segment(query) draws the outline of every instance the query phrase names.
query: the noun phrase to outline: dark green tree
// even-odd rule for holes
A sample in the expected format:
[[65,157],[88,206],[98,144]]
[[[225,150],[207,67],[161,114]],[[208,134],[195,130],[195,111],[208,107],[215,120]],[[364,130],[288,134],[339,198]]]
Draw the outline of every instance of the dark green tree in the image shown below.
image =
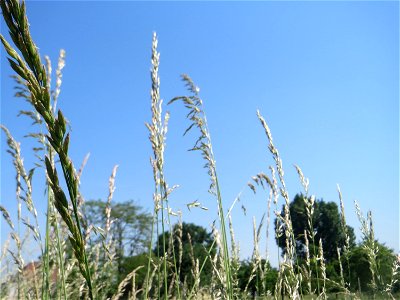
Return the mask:
[[[213,245],[213,241],[212,234],[203,227],[190,223],[183,222],[181,227],[177,223],[173,228],[173,237],[172,241],[174,246],[174,250],[176,255],[177,268],[181,282],[187,281],[186,282],[189,288],[193,285],[194,279],[192,272],[194,268],[193,262],[194,262],[198,259],[201,268],[202,263],[206,261],[200,277],[200,282],[203,284],[209,284],[211,277],[212,267],[209,255],[214,256],[216,252],[216,248]],[[155,256],[161,257],[164,255],[163,246],[163,236],[160,234],[153,250]],[[170,232],[165,232],[165,239],[167,242],[166,250],[168,254],[172,252],[170,239],[171,237]],[[178,258],[179,248],[182,247],[182,262],[180,263]],[[169,255],[170,259],[170,265],[172,265],[172,255]],[[181,235],[181,243],[179,240]]]
[[[127,256],[122,258],[121,265],[121,272],[119,275],[120,281],[127,277],[127,275],[136,269],[135,276],[135,288],[138,293],[139,299],[142,299],[144,287],[146,279],[147,273],[148,257],[148,253],[144,253],[139,255],[131,256]],[[125,291],[121,299],[129,299],[128,295],[132,288],[132,281],[129,281],[125,287]],[[153,269],[153,265],[152,267],[151,272]],[[153,256],[153,261],[155,259]]]
[[273,269],[268,261],[265,267],[266,262],[265,259],[261,259],[261,264],[265,270],[265,274],[261,274],[260,270],[258,268],[255,275],[249,283],[249,280],[254,266],[252,260],[244,260],[240,262],[240,267],[238,271],[239,288],[243,292],[248,284],[248,292],[255,296],[256,292],[259,295],[265,294],[268,291],[274,294],[276,282],[278,277],[278,270],[274,268]]
[[[309,239],[311,253],[313,253],[313,248],[317,249],[318,247],[319,240],[322,239],[324,253],[324,257],[328,263],[337,259],[337,248],[342,249],[343,250],[345,243],[345,234],[340,220],[340,216],[337,204],[333,202],[326,202],[322,200],[318,200],[314,202],[314,211],[312,220],[313,230],[315,233],[315,245],[312,244],[312,240]],[[301,260],[305,258],[306,252],[304,230],[308,230],[308,220],[304,198],[305,196],[301,194],[297,194],[294,199],[290,204],[290,213],[294,235],[296,242],[296,256]],[[283,230],[283,235],[277,239],[277,243],[284,254],[286,249],[286,238]],[[354,247],[355,243],[355,238],[354,229],[347,225],[347,230],[350,240],[350,247]],[[280,224],[278,220],[274,226],[284,226],[284,224]],[[282,208],[282,217],[284,213]]]
[[392,279],[392,269],[393,263],[396,257],[393,250],[375,240],[378,250],[376,258],[378,274],[375,274],[375,279],[377,287],[377,291],[373,291],[371,284],[372,274],[370,268],[370,264],[365,246],[365,242],[362,242],[351,250],[349,260],[351,276],[350,281],[351,290],[365,292],[383,292]]

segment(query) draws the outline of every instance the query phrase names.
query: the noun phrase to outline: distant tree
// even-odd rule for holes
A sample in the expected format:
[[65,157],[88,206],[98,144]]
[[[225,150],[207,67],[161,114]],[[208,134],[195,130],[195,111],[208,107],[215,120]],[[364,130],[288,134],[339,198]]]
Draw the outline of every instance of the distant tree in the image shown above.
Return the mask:
[[[371,285],[372,274],[370,268],[368,257],[364,242],[362,242],[351,250],[349,259],[351,276],[350,283],[352,290],[357,291],[361,290],[361,292],[373,292]],[[376,241],[377,249],[378,249],[376,258],[377,264],[378,274],[375,274],[375,279],[377,286],[377,292],[383,292],[392,279],[392,267],[396,257],[393,250]]]
[[[253,296],[257,292],[259,295],[268,291],[273,295],[275,290],[275,286],[278,276],[278,269],[272,268],[269,262],[267,263],[265,275],[264,273],[263,276],[258,268],[255,275],[249,282],[253,267],[253,262],[250,260],[244,260],[240,262],[240,267],[237,275],[239,282],[239,288],[243,293],[247,285],[248,292],[250,292]],[[266,262],[265,259],[261,259],[261,264],[264,268]]]
[[[142,296],[142,295],[147,274],[148,257],[148,253],[144,253],[137,255],[133,256],[125,257],[121,260],[121,273],[119,273],[119,283],[130,273],[134,270],[137,269],[135,273],[135,287],[136,291],[142,291],[138,293],[138,297]],[[125,288],[125,292],[122,299],[129,299],[128,294],[132,289],[132,281],[129,281]]]
[[[198,259],[200,266],[208,256],[208,252],[211,248],[210,254],[213,256],[216,252],[216,247],[212,247],[213,243],[212,234],[203,227],[190,223],[182,222],[182,228],[180,229],[179,224],[174,225],[173,230],[173,243],[177,258],[180,244],[179,238],[180,234],[179,231],[182,230],[181,238],[182,254],[182,263],[180,264],[178,258],[177,259],[177,269],[180,270],[180,278],[181,282],[187,281],[186,282],[190,288],[194,281],[193,275],[192,273],[194,269],[193,262]],[[205,284],[209,283],[211,278],[212,266],[210,260],[208,258],[200,275],[200,281]],[[160,234],[153,250],[155,255],[161,257],[164,255],[163,244],[163,236]],[[165,237],[167,243],[166,252],[171,252],[171,243],[167,242],[170,240],[170,232],[166,232]]]
[[[318,248],[319,239],[322,239],[324,253],[324,257],[328,263],[337,259],[337,248],[343,249],[345,242],[345,234],[340,222],[340,217],[337,204],[333,202],[326,202],[322,200],[318,200],[314,202],[314,211],[312,220],[313,228],[315,235],[315,248]],[[308,230],[308,220],[304,198],[305,196],[301,194],[297,194],[294,199],[290,204],[290,213],[296,244],[296,253],[298,258],[304,259],[306,254],[306,248],[305,243],[304,230]],[[355,238],[354,229],[347,225],[347,230],[350,240],[350,247],[354,247],[355,243]],[[283,235],[277,239],[277,243],[284,254],[286,250],[285,234],[283,231]],[[311,253],[314,247],[311,240],[309,239]],[[274,226],[279,226],[284,225],[277,222]],[[282,209],[282,211],[282,217],[284,214]]]
[[[118,268],[119,273],[121,273],[121,266],[123,257],[136,255],[146,251],[148,248],[150,238],[152,217],[147,212],[143,211],[142,207],[130,200],[125,202],[111,203],[111,219],[112,221],[110,231],[112,236],[116,243],[116,249]],[[106,202],[99,200],[86,201],[84,207],[84,214],[87,225],[92,225],[104,228],[106,219]],[[92,242],[97,243],[101,238],[99,235],[97,239],[93,240]]]

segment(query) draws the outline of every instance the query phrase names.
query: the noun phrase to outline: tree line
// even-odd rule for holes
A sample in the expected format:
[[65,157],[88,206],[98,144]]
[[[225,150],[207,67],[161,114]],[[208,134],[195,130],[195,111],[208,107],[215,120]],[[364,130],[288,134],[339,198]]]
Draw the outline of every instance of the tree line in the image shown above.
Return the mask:
[[[152,216],[133,201],[111,203],[111,224],[110,231],[115,242],[116,265],[115,283],[120,282],[133,270],[143,265],[136,273],[135,281],[139,289],[144,285],[147,272],[146,267],[148,263],[148,248],[152,245],[152,259],[157,260],[173,249],[178,252],[176,265],[181,282],[185,282],[187,288],[192,288],[196,279],[194,271],[201,263],[200,283],[205,284],[210,283],[212,268],[210,258],[214,256],[217,250],[212,233],[203,227],[192,223],[177,223],[165,237],[159,235],[157,241],[150,242],[150,237],[152,222]],[[305,272],[308,258],[308,263],[311,269],[317,264],[316,258],[320,248],[319,240],[323,245],[323,255],[326,267],[326,277],[330,279],[327,283],[327,292],[332,293],[339,292],[340,288],[337,283],[343,278],[348,289],[353,292],[372,293],[374,288],[370,285],[372,275],[368,261],[368,254],[365,249],[365,238],[357,243],[353,228],[347,225],[345,229],[342,225],[340,213],[337,204],[333,202],[327,202],[321,199],[313,202],[312,206],[313,212],[311,221],[307,216],[306,197],[298,193],[290,204],[290,215],[292,224],[296,250],[295,263],[297,272]],[[254,270],[254,262],[251,258],[238,261],[237,272],[238,287],[254,295],[263,289],[274,292],[279,271],[263,259],[260,264],[264,266],[263,277],[259,273],[263,270]],[[396,257],[392,249],[377,240],[377,261],[380,277],[380,284],[384,285],[390,281],[391,268]],[[106,218],[106,202],[99,200],[86,201],[84,214],[88,224],[100,227]],[[276,242],[280,250],[281,256],[285,255],[286,248],[284,224],[277,218],[275,222],[275,231],[282,233],[276,235]],[[312,290],[316,290],[321,279],[316,271],[311,279]],[[102,239],[100,234],[91,238],[88,242],[93,244],[100,243]],[[314,236],[314,240],[307,240],[305,232],[310,229],[311,225]],[[162,238],[168,239],[167,248],[162,247]],[[396,283],[394,292],[400,291],[400,284]],[[118,288],[116,283],[114,288],[110,291],[110,295]],[[305,294],[307,290],[307,286],[301,286]],[[126,290],[131,290],[128,285]],[[174,265],[171,261],[170,266]]]

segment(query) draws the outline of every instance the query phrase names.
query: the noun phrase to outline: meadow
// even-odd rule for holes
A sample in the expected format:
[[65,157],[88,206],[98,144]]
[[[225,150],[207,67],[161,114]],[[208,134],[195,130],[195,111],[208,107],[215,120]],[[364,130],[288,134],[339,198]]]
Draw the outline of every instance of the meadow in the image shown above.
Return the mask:
[[[146,125],[152,150],[150,164],[154,181],[153,210],[149,216],[127,204],[132,214],[129,219],[132,224],[140,219],[145,228],[132,238],[137,245],[136,255],[130,255],[123,250],[122,241],[114,229],[122,218],[121,207],[113,203],[117,165],[112,171],[109,181],[107,201],[101,202],[85,201],[80,192],[80,179],[85,163],[79,168],[71,158],[68,147],[75,142],[70,136],[68,118],[57,105],[62,83],[62,73],[65,63],[65,52],[61,50],[54,73],[50,58],[43,58],[31,35],[25,4],[17,0],[0,0],[3,17],[9,31],[11,40],[1,36],[1,41],[14,75],[17,96],[27,101],[31,107],[31,111],[20,111],[23,116],[32,119],[34,133],[26,132],[38,142],[33,150],[37,158],[37,166],[45,169],[47,211],[45,235],[39,229],[38,215],[32,195],[34,170],[26,170],[20,145],[5,126],[1,127],[7,138],[7,152],[11,155],[16,174],[14,179],[5,179],[16,185],[16,221],[12,220],[10,212],[0,205],[4,223],[10,230],[9,239],[2,245],[1,260],[1,299],[397,299],[400,291],[400,256],[380,242],[375,237],[372,213],[363,214],[359,204],[355,202],[355,212],[360,222],[362,241],[356,244],[353,230],[346,222],[345,208],[340,188],[337,186],[339,205],[326,203],[309,194],[309,181],[300,167],[295,166],[303,191],[293,200],[289,196],[281,157],[263,113],[257,110],[257,117],[266,140],[274,165],[250,178],[246,188],[254,193],[266,193],[265,216],[249,230],[253,236],[253,251],[250,260],[241,260],[231,215],[232,208],[241,205],[238,198],[228,206],[224,206],[210,131],[199,89],[189,75],[182,75],[182,81],[187,90],[187,95],[174,97],[167,104],[162,101],[160,91],[158,39],[153,35],[150,63],[151,69],[151,118]],[[168,129],[169,114],[165,109],[167,105],[184,107],[187,111],[186,120],[189,124],[184,134],[190,133],[196,135],[191,151],[200,155],[209,178],[209,192],[215,200],[217,211],[206,208],[198,201],[187,203],[188,209],[203,209],[216,216],[210,232],[195,225],[182,222],[180,211],[174,211],[168,200],[176,187],[168,185],[165,174],[165,148]],[[274,235],[280,250],[278,267],[273,267],[259,245],[263,235]],[[29,251],[29,243],[35,243],[40,250],[37,260],[24,261],[25,252]],[[319,224],[332,221],[336,229],[334,243],[329,243],[328,229]],[[30,216],[23,217],[22,210]]]

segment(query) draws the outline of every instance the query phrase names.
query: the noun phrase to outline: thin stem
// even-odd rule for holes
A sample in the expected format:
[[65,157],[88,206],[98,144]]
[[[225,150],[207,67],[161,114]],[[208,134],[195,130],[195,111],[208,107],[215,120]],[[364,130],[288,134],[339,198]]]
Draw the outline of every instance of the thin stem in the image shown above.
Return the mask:
[[145,299],[149,299],[148,293],[149,291],[150,276],[151,262],[152,253],[153,241],[154,235],[153,237],[154,231],[154,224],[157,222],[158,218],[157,211],[155,207],[153,214],[153,219],[151,227],[151,232],[150,243],[148,253],[149,251],[148,257],[149,255],[147,273],[146,277],[145,294]]
[[42,295],[43,299],[48,299],[49,295],[49,251],[50,229],[50,208],[51,204],[50,191],[51,190],[49,186],[47,188],[47,205],[46,226],[46,234],[45,239],[44,266],[43,279],[42,290]]
[[215,178],[216,188],[218,203],[218,207],[220,219],[221,230],[223,242],[224,266],[225,266],[228,296],[228,299],[233,299],[233,295],[231,277],[230,260],[228,251],[227,236],[226,237],[225,221],[223,209],[222,204],[222,199],[220,191],[219,183],[218,182],[218,178],[215,171]]
[[60,238],[60,234],[58,226],[58,222],[56,218],[55,223],[55,225],[54,225],[56,233],[57,251],[58,252],[61,275],[62,283],[62,287],[64,295],[64,300],[67,300],[66,282],[65,279],[64,260],[63,254],[61,246]]
[[[168,198],[168,193],[167,188],[164,183],[161,187],[162,189],[163,198],[165,197],[166,208],[167,210],[167,215],[168,223],[170,227],[170,231],[172,240],[173,241],[171,246],[172,248],[172,253],[174,265],[175,274],[176,274],[175,279],[177,291],[177,299],[181,299],[180,289],[179,284],[180,280],[177,267],[175,251],[174,243],[173,228],[171,224],[170,216],[169,212],[170,210]],[[165,182],[163,177],[163,182]]]
[[168,289],[167,270],[167,261],[166,244],[164,222],[164,201],[165,200],[161,199],[161,215],[162,233],[163,253],[163,258],[164,278],[164,298],[167,300],[168,298]]

